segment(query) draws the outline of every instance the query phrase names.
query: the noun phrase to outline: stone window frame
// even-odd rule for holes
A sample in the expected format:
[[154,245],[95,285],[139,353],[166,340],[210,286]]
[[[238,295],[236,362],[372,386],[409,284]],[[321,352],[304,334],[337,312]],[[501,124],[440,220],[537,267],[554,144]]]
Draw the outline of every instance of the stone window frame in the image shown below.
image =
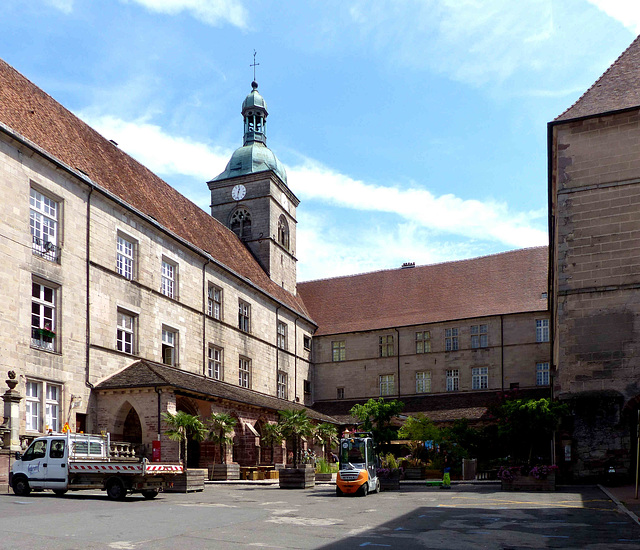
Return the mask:
[[278,321],[277,326],[277,347],[283,350],[287,350],[288,343],[287,336],[287,324],[281,321]]
[[246,333],[250,333],[251,325],[251,305],[243,300],[240,299],[238,309],[238,327],[241,331]]
[[488,389],[488,382],[489,368],[485,366],[483,367],[472,367],[472,390],[479,390]]
[[424,331],[419,331],[415,333],[416,354],[431,353],[431,335],[429,329]]
[[459,329],[456,327],[453,327],[445,329],[445,351],[459,351]]
[[385,335],[379,336],[379,357],[390,357],[395,355],[394,350],[394,337],[391,333],[391,335]]
[[432,389],[432,379],[430,371],[418,371],[415,373],[416,385],[416,393],[431,393]]
[[213,344],[209,344],[207,362],[207,376],[213,379],[222,381],[224,378],[224,349],[221,347]]
[[30,188],[30,196],[29,200],[30,210],[30,232],[32,240],[32,253],[55,263],[59,263],[60,258],[62,219],[62,199],[32,184]]
[[278,243],[287,250],[289,250],[290,240],[290,234],[289,225],[285,215],[281,214],[278,219],[277,228]]
[[223,289],[220,287],[210,282],[208,285],[208,289],[207,293],[208,297],[207,314],[217,320],[223,320]]
[[345,388],[343,387],[337,387],[336,390],[337,390],[336,393],[337,399],[344,399],[345,397]]
[[448,392],[459,391],[459,369],[446,369],[446,391]]
[[251,380],[252,368],[251,359],[240,355],[238,364],[239,366],[238,371],[239,375],[238,380],[238,385],[244,388],[251,389]]
[[[137,354],[137,337],[138,315],[135,313],[120,307],[117,308],[116,329],[116,350],[132,355]],[[126,323],[125,320],[130,320],[130,323]],[[128,346],[130,349],[126,350]]]
[[288,399],[288,375],[286,372],[279,370],[277,374],[277,397],[284,400]]
[[550,386],[550,364],[547,360],[546,362],[536,362],[536,386]]
[[174,299],[178,299],[178,263],[172,260],[167,257],[163,256],[161,262],[161,285],[160,292],[167,297]]
[[51,352],[59,352],[60,346],[60,340],[58,332],[59,317],[60,313],[59,308],[61,290],[60,286],[36,277],[32,277],[31,306],[31,338],[30,343],[31,347],[39,350]]
[[231,214],[229,218],[229,228],[241,239],[246,239],[251,237],[252,217],[251,212],[244,205],[235,209]]
[[311,337],[307,335],[303,335],[303,346],[305,351],[311,351],[312,343],[312,339]]
[[390,396],[395,394],[395,374],[383,374],[379,376],[379,395],[383,397],[386,396]]
[[162,351],[161,358],[162,363],[169,366],[177,367],[179,364],[179,330],[164,324],[163,323],[161,330]]
[[488,347],[488,324],[479,324],[477,325],[471,325],[470,329],[471,339],[471,348],[474,349],[484,348]]
[[340,362],[346,360],[346,341],[344,340],[331,341],[332,351],[332,362]]
[[550,338],[549,328],[550,330],[549,323],[549,319],[535,319],[536,329],[536,343],[544,343],[550,341],[549,336]]
[[116,272],[120,275],[129,280],[136,280],[137,276],[137,253],[139,246],[137,239],[119,230],[116,237]]
[[[25,413],[26,431],[33,433],[45,433],[49,430],[55,432],[59,432],[61,428],[61,416],[63,399],[63,388],[62,384],[28,377],[26,380],[25,401]],[[37,392],[34,396],[34,388]],[[56,391],[54,395],[51,390]]]

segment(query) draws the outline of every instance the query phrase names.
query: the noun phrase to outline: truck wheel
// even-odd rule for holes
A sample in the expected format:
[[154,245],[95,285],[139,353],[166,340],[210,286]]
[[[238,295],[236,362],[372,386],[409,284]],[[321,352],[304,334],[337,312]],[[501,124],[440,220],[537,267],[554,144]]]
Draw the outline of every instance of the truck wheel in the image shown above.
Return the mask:
[[377,494],[380,493],[381,487],[380,479],[378,478],[376,481],[376,488],[374,492]]
[[112,500],[123,500],[126,496],[127,492],[123,482],[118,477],[109,481],[106,489],[108,497]]
[[53,491],[55,495],[60,497],[66,494],[67,493],[67,489],[54,489]]
[[153,499],[157,496],[159,491],[156,489],[151,489],[149,490],[145,490],[141,491],[142,494],[145,499]]
[[360,496],[365,497],[367,496],[369,491],[369,487],[367,482],[365,482],[361,487],[360,492]]
[[19,476],[13,480],[12,487],[13,490],[16,496],[28,496],[31,491],[28,481],[25,477]]
[[343,493],[339,487],[336,487],[336,496],[338,497],[342,497],[344,493]]

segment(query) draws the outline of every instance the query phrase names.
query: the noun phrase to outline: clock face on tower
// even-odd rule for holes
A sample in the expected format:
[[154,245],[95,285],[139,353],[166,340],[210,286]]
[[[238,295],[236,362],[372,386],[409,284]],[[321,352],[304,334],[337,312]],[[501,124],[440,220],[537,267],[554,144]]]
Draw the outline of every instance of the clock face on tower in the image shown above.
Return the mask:
[[241,200],[245,197],[246,193],[246,189],[244,185],[240,184],[233,187],[231,193],[233,199],[237,201]]
[[281,195],[281,204],[287,211],[289,208],[289,202],[284,192]]

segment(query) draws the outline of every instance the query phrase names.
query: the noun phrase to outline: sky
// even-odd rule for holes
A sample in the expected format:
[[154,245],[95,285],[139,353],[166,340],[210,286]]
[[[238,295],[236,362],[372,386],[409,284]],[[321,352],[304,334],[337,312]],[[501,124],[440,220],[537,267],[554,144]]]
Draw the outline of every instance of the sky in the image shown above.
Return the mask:
[[267,0],[4,0],[0,1],[0,57],[91,126],[208,212],[210,195],[206,182],[223,171],[233,151],[242,145],[241,103],[252,88],[254,52],[257,83],[268,107],[267,145],[286,166],[289,186],[301,202],[297,212],[298,280],[303,281],[399,267],[406,262],[425,265],[547,244],[547,124],[575,102],[640,33],[640,3],[632,0]]

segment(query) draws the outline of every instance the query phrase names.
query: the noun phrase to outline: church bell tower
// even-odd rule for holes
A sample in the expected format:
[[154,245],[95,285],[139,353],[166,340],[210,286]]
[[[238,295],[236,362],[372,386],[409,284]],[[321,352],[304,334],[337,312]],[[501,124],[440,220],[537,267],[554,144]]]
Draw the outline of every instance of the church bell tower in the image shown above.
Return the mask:
[[243,145],[234,152],[224,171],[207,183],[211,193],[211,215],[232,230],[249,249],[272,280],[290,292],[296,294],[296,211],[299,201],[288,187],[285,168],[266,144],[266,123],[268,114],[266,102],[258,91],[258,84],[253,80],[252,89],[242,104],[242,114],[244,122],[244,134]]

